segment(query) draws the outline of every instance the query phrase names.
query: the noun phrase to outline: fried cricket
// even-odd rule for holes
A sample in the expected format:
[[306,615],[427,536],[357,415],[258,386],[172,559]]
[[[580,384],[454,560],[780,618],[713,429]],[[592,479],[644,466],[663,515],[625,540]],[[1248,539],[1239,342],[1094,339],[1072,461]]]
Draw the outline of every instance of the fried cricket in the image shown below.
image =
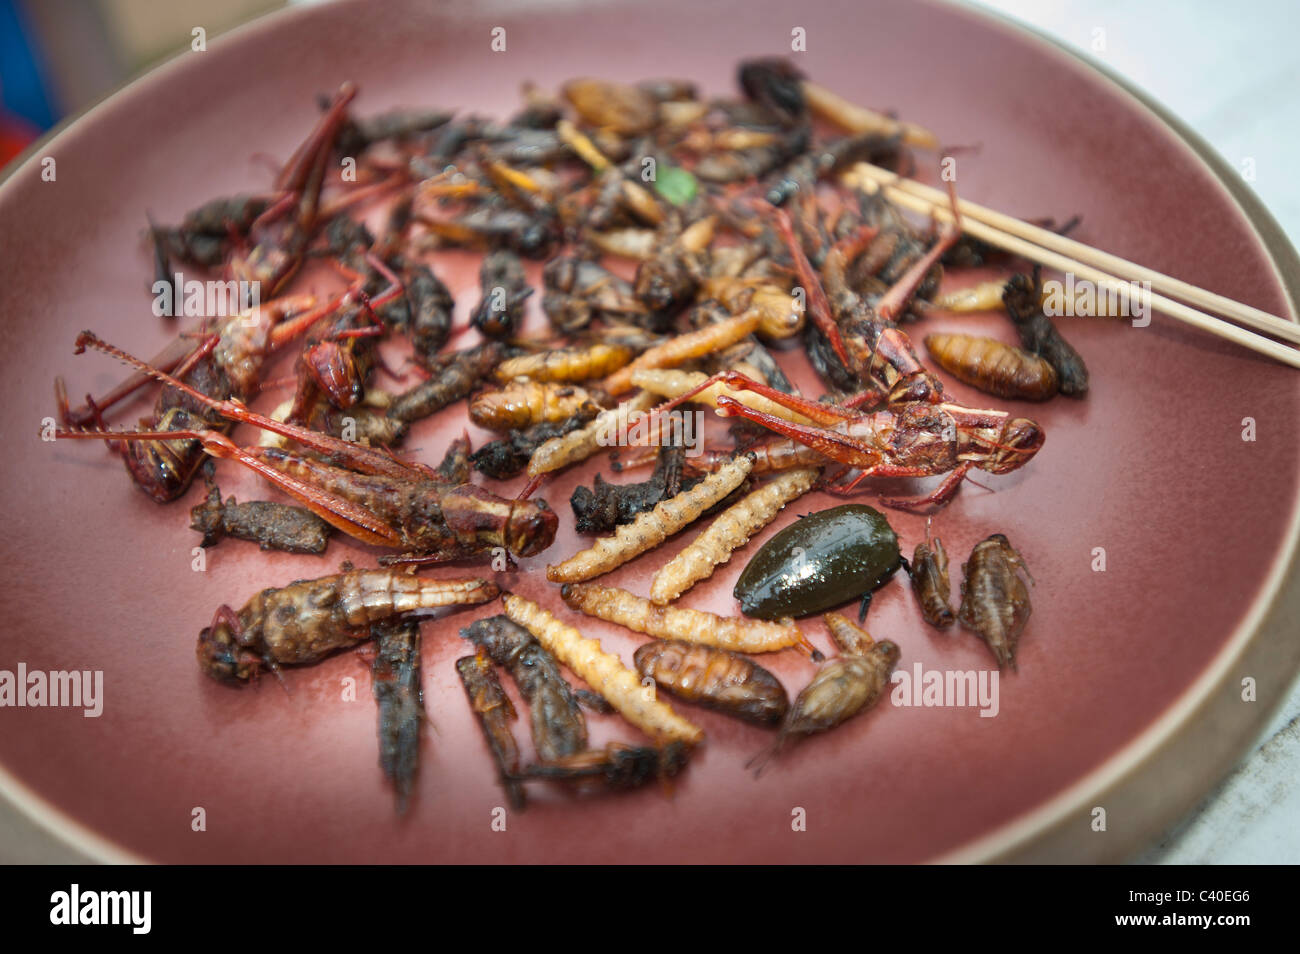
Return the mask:
[[907,571],[924,618],[930,625],[941,629],[951,626],[955,619],[950,603],[951,587],[948,566],[948,557],[941,540],[931,535],[928,520],[926,540],[917,544]]
[[986,644],[1001,668],[1017,669],[1015,658],[1020,638],[1031,614],[1030,594],[1020,574],[1029,574],[1026,564],[1005,535],[998,533],[977,544],[963,568],[962,597],[958,618],[964,627],[978,635]]

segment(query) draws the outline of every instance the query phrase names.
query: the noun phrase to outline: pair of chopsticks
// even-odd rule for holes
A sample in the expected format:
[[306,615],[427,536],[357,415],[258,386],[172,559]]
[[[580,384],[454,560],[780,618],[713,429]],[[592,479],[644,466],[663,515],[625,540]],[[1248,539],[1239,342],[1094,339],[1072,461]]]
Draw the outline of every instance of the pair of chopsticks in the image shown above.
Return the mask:
[[[1113,288],[1124,302],[1132,293],[1131,282],[1148,283],[1152,290],[1147,296],[1150,306],[1173,318],[1300,369],[1300,350],[1246,329],[1252,328],[1281,340],[1300,344],[1299,324],[1213,293],[1045,229],[966,200],[956,200],[963,233],[1044,266],[1094,283],[1099,288]],[[948,193],[862,161],[843,174],[847,183],[859,188],[869,185],[883,190],[887,198],[897,205],[950,224],[953,219]]]

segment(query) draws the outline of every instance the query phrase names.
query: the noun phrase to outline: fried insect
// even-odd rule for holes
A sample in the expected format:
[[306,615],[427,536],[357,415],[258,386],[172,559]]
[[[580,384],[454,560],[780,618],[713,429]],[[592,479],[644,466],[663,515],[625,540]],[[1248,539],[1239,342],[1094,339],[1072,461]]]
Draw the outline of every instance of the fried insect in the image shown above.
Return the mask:
[[664,413],[680,402],[689,401],[718,408],[718,396],[725,395],[751,409],[797,424],[811,424],[808,417],[753,392],[731,392],[725,381],[716,380],[702,373],[669,369],[648,369],[635,372],[632,377],[633,384],[649,392],[669,398],[669,402],[656,409],[656,415]]
[[487,338],[504,340],[515,335],[523,319],[525,301],[534,292],[528,282],[518,255],[508,250],[496,250],[484,257],[480,272],[480,281],[483,297],[470,316],[471,325]]
[[523,377],[540,382],[575,382],[607,376],[628,363],[634,355],[634,350],[627,345],[596,343],[585,347],[562,348],[506,359],[496,368],[495,375],[498,381],[504,383]]
[[675,640],[660,640],[638,647],[634,657],[635,665],[643,677],[650,677],[662,688],[678,697],[757,724],[770,725],[782,721],[790,704],[786,691],[776,677],[744,656],[712,647]]
[[931,536],[928,520],[926,540],[917,544],[907,571],[924,618],[932,626],[942,629],[952,625],[955,618],[950,605],[951,586],[949,577],[947,553],[940,538]]
[[582,407],[568,418],[558,423],[546,422],[539,423],[520,431],[512,431],[508,436],[485,444],[471,455],[474,469],[491,478],[501,480],[513,478],[523,472],[532,456],[541,445],[550,440],[561,437],[579,429],[596,416],[598,410],[593,405]]
[[615,407],[602,412],[587,425],[562,437],[552,439],[543,444],[530,458],[528,466],[529,476],[535,478],[589,458],[603,447],[611,445],[620,425],[635,415],[645,413],[654,403],[654,396],[645,392],[640,392]]
[[575,385],[551,382],[539,382],[526,379],[509,383],[501,388],[480,393],[470,401],[469,417],[476,425],[490,430],[503,431],[515,430],[545,422],[556,423],[568,420],[576,415],[584,416],[588,421],[599,412],[604,396]]
[[808,646],[804,635],[790,618],[774,621],[752,620],[739,617],[721,617],[709,612],[672,606],[658,606],[645,599],[618,588],[591,583],[572,583],[562,586],[561,596],[570,608],[656,638],[677,640],[710,646],[735,652],[754,653],[773,652],[797,646]]
[[553,582],[577,582],[607,573],[656,546],[695,520],[706,510],[726,497],[745,480],[752,468],[752,459],[741,455],[691,488],[657,504],[652,511],[641,513],[629,524],[618,527],[613,536],[601,538],[590,548],[557,565],[547,565],[547,578]]
[[820,474],[817,469],[807,468],[783,473],[722,513],[710,526],[655,574],[651,584],[650,600],[657,605],[666,605],[700,581],[712,575],[716,567],[728,561],[733,551],[745,545],[756,532],[769,524],[786,505],[810,490]]
[[620,319],[637,322],[646,320],[648,315],[645,305],[637,298],[628,282],[610,272],[597,262],[579,255],[561,255],[546,264],[543,270],[544,293],[542,307],[550,322],[560,332],[571,333],[586,328],[596,319]]
[[587,729],[585,719],[572,689],[561,673],[554,656],[537,641],[529,631],[503,615],[477,621],[460,631],[460,635],[510,673],[529,707],[531,733],[539,758],[548,762],[579,753],[587,748]]
[[799,693],[787,713],[777,738],[771,747],[755,756],[747,765],[760,774],[768,762],[779,754],[791,739],[825,731],[874,706],[884,696],[900,654],[898,646],[890,641],[874,642],[870,636],[841,616],[840,639],[852,630],[853,636],[848,638],[849,646],[841,645],[844,654],[824,662],[806,687]]
[[200,546],[211,547],[227,536],[258,543],[263,550],[279,550],[296,553],[322,554],[325,550],[332,527],[305,508],[264,501],[237,503],[233,496],[222,503],[220,488],[211,484],[205,501],[191,509],[191,528],[204,534]]
[[410,422],[430,416],[450,404],[466,396],[497,366],[506,350],[500,342],[491,342],[464,351],[442,355],[431,365],[432,377],[393,398],[386,412],[388,417],[401,422]]
[[523,787],[517,779],[519,768],[519,752],[508,722],[517,716],[513,706],[501,685],[494,666],[483,654],[459,658],[454,665],[493,756],[499,779],[511,807],[521,811],[527,804]]
[[421,680],[421,643],[419,622],[411,619],[388,619],[374,623],[371,629],[377,651],[372,664],[372,692],[379,710],[380,765],[385,775],[394,786],[399,814],[404,812],[414,788],[418,765],[421,731],[425,718]]
[[1032,612],[1028,589],[1019,574],[1022,570],[1027,577],[1029,572],[1021,555],[1014,549],[1005,535],[997,533],[978,543],[963,568],[962,597],[958,618],[964,627],[978,635],[987,645],[1001,668],[1017,669],[1015,658],[1019,640]]
[[633,389],[632,375],[639,370],[673,367],[693,358],[697,358],[726,348],[752,334],[758,324],[760,316],[757,312],[750,311],[728,320],[677,336],[662,344],[648,349],[630,363],[604,379],[602,389],[609,394],[616,396]]
[[552,763],[529,766],[523,773],[524,777],[569,782],[600,781],[609,789],[629,789],[639,787],[651,781],[670,778],[679,773],[686,763],[690,752],[689,746],[681,741],[672,741],[661,747],[651,746],[633,746],[613,741],[602,750],[594,750],[567,757]]
[[592,489],[580,485],[569,498],[575,517],[575,528],[579,533],[596,534],[612,532],[617,526],[631,522],[638,514],[652,509],[665,499],[670,498],[699,482],[697,478],[683,479],[685,452],[680,445],[668,444],[660,448],[653,473],[647,481],[625,484],[609,484],[597,473]]
[[958,334],[930,334],[924,339],[926,347],[940,366],[960,380],[986,393],[1005,398],[1039,401],[1048,400],[1058,392],[1058,378],[1053,366],[1042,357],[990,338]]
[[398,568],[354,571],[262,590],[237,611],[226,604],[218,608],[210,625],[201,631],[195,652],[201,669],[216,680],[247,683],[263,668],[278,672],[281,666],[313,663],[340,648],[350,647],[371,637],[373,623],[417,610],[488,602],[501,592],[495,583],[482,579],[438,580],[418,577]]
[[1060,393],[1072,397],[1082,397],[1088,392],[1089,374],[1081,356],[1061,335],[1054,324],[1043,312],[1041,291],[1037,270],[1032,278],[1022,274],[1015,275],[1006,284],[1003,302],[1025,348],[1043,358],[1056,370]]
[[679,741],[691,746],[703,741],[703,733],[699,728],[676,714],[669,706],[652,698],[644,691],[637,673],[627,668],[618,657],[604,651],[598,641],[584,637],[577,629],[562,622],[539,605],[508,592],[504,598],[506,613],[513,621],[529,630],[539,642],[611,704],[631,723],[659,742]]

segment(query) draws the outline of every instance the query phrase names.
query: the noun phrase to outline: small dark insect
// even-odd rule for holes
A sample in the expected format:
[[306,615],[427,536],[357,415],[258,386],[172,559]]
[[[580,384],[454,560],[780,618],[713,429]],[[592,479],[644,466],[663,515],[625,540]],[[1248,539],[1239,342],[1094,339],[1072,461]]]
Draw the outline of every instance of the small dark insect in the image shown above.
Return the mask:
[[941,629],[952,625],[955,618],[949,603],[951,589],[948,570],[948,558],[940,538],[929,536],[929,526],[927,521],[927,536],[925,541],[918,543],[908,568],[908,573],[924,618],[931,625]]
[[597,780],[609,788],[620,789],[636,788],[656,779],[665,779],[676,775],[684,766],[691,750],[682,741],[673,741],[660,748],[649,746],[632,746],[615,742],[609,743],[604,750],[590,750],[549,763],[528,766],[522,777],[577,782]]
[[587,730],[585,720],[570,686],[561,674],[557,661],[528,631],[503,615],[477,621],[459,633],[510,673],[528,704],[532,735],[539,757],[547,763],[583,752],[587,744]]
[[713,647],[674,640],[658,640],[639,647],[634,655],[635,665],[642,676],[653,678],[658,685],[680,698],[759,724],[775,724],[785,716],[789,703],[785,689],[774,675],[742,655]]
[[404,812],[414,787],[418,766],[421,730],[425,720],[420,671],[421,643],[419,622],[410,618],[378,621],[371,628],[377,651],[372,664],[372,692],[379,709],[380,766],[396,791],[398,813]]
[[486,656],[479,654],[458,659],[455,665],[459,677],[491,751],[503,789],[512,808],[522,810],[526,803],[523,786],[517,779],[519,764],[518,749],[509,725],[516,716],[514,708],[500,683],[494,666]]
[[587,403],[571,416],[562,422],[543,422],[519,431],[512,431],[507,437],[487,443],[471,455],[474,469],[493,479],[504,480],[517,476],[523,472],[536,449],[548,440],[565,435],[583,426],[596,416],[599,408]]
[[571,333],[586,328],[597,318],[627,322],[639,322],[647,319],[647,310],[627,281],[611,273],[596,261],[575,255],[561,255],[549,262],[543,269],[544,292],[542,306],[550,322],[560,332]]
[[1082,358],[1064,338],[1042,309],[1038,271],[1033,278],[1022,274],[1015,275],[1007,283],[1003,298],[1008,313],[1026,349],[1042,357],[1055,369],[1059,383],[1059,393],[1073,397],[1082,397],[1088,392],[1089,374]]
[[957,616],[963,626],[980,636],[988,646],[1001,668],[1016,669],[1015,657],[1020,637],[1030,617],[1031,607],[1028,590],[1019,573],[1029,574],[1026,564],[1005,535],[998,533],[977,544],[963,568],[962,599]]
[[534,292],[528,282],[518,255],[508,250],[496,250],[485,256],[480,272],[480,281],[483,297],[471,315],[471,325],[486,337],[494,339],[507,339],[514,336],[522,321],[525,301]]
[[591,489],[579,485],[569,499],[576,519],[576,528],[579,533],[590,534],[608,533],[618,526],[631,522],[638,514],[652,509],[659,503],[694,485],[698,479],[684,477],[685,449],[679,446],[666,445],[660,449],[655,469],[650,478],[644,482],[617,485],[607,483],[598,474]]
[[740,87],[748,98],[766,107],[784,122],[791,123],[806,119],[807,109],[800,82],[804,78],[802,73],[786,60],[779,58],[765,58],[741,62],[738,77]]
[[447,286],[424,263],[405,267],[401,273],[409,316],[406,328],[412,342],[415,359],[427,368],[436,361],[439,351],[448,339],[451,330],[454,300]]
[[296,506],[264,501],[237,503],[234,496],[222,503],[219,487],[211,484],[205,501],[191,509],[191,528],[204,534],[201,544],[205,548],[215,546],[225,535],[258,543],[263,550],[281,550],[286,552],[320,554],[326,550],[332,527],[307,509]]
[[479,382],[487,378],[505,354],[504,346],[498,342],[490,342],[467,350],[440,355],[431,366],[432,376],[394,398],[387,410],[387,416],[399,421],[411,422],[430,416],[449,404],[467,396]]
[[1043,357],[1003,343],[993,338],[956,334],[931,334],[924,337],[926,347],[939,365],[958,379],[986,393],[1005,398],[1041,401],[1050,399],[1058,392],[1058,376],[1052,365]]

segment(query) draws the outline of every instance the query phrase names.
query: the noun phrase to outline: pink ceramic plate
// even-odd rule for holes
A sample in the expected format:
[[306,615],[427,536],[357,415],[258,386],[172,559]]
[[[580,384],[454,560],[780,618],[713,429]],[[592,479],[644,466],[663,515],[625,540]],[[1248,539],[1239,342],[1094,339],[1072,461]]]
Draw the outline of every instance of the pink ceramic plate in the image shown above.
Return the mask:
[[[1022,549],[1038,582],[1018,674],[1003,678],[996,718],[971,709],[882,706],[832,733],[800,744],[757,781],[742,766],[771,736],[683,704],[709,737],[670,797],[656,788],[598,800],[538,789],[528,810],[494,832],[491,811],[503,801],[451,664],[467,650],[455,631],[484,611],[463,612],[426,626],[425,689],[431,720],[414,807],[399,820],[376,763],[375,715],[364,662],[350,654],[288,675],[289,695],[270,683],[242,692],[209,681],[194,665],[194,637],[222,601],[238,605],[261,587],[333,571],[344,558],[372,566],[376,551],[335,541],[325,559],[271,555],[232,541],[211,552],[205,573],[192,571],[187,506],[151,504],[99,445],[40,442],[55,374],[67,375],[74,394],[102,390],[121,374],[108,359],[72,356],[73,337],[85,326],[143,355],[157,351],[172,330],[149,312],[145,212],[168,222],[208,197],[265,187],[270,175],[255,153],[286,157],[315,117],[314,97],[349,78],[359,85],[358,111],[427,103],[506,115],[524,79],[548,88],[573,75],[690,77],[711,92],[729,91],[742,56],[787,54],[794,26],[809,38],[798,64],[815,79],[862,103],[894,108],[957,144],[982,144],[960,162],[962,195],[1020,216],[1083,214],[1082,240],[1278,314],[1292,315],[1297,261],[1269,219],[1201,148],[1118,84],[1036,36],[956,7],[908,3],[661,3],[588,8],[347,3],[287,12],[214,40],[130,85],[43,144],[0,188],[1,313],[7,329],[0,394],[6,444],[2,670],[103,670],[105,707],[98,719],[74,709],[0,709],[0,760],[7,793],[65,839],[96,856],[194,862],[667,861],[913,861],[941,858],[1116,859],[1140,845],[1219,776],[1272,707],[1295,670],[1296,573],[1299,375],[1158,316],[1149,328],[1080,319],[1066,328],[1094,374],[1089,398],[1015,410],[1038,417],[1049,435],[1043,452],[1023,471],[965,490],[938,523],[956,563],[987,533],[1003,531]],[[878,594],[871,629],[901,644],[903,670],[983,670],[991,660],[972,635],[924,627],[903,581]],[[546,558],[578,547],[565,501],[595,463],[543,488],[565,519],[555,547],[501,582],[572,619],[541,574]],[[463,418],[448,413],[412,435],[421,459],[435,461]],[[685,602],[728,612],[740,559]],[[438,259],[465,312],[474,297],[474,256]],[[638,589],[678,540],[611,578]],[[788,652],[770,665],[796,691],[812,672],[804,658]],[[263,494],[256,479],[223,464],[222,489],[245,499]],[[582,626],[628,660],[639,639],[587,621]],[[636,735],[610,718],[592,718],[594,740]],[[894,520],[909,552],[924,531],[920,518]],[[918,328],[1006,329],[998,316]],[[777,526],[832,502],[816,496],[791,507]],[[989,400],[955,383],[952,394],[977,406]],[[494,26],[506,27],[507,52],[489,48]],[[1107,832],[1092,831],[1093,808],[1107,809]],[[57,181],[40,179],[44,156],[57,161]],[[1255,679],[1258,702],[1242,702],[1243,678]],[[194,809],[205,810],[206,831],[191,830]],[[346,678],[357,679],[357,701],[343,699]],[[806,831],[792,830],[794,809],[805,810]],[[1106,550],[1106,571],[1093,571],[1096,547]],[[1248,416],[1258,439],[1242,441]]]

